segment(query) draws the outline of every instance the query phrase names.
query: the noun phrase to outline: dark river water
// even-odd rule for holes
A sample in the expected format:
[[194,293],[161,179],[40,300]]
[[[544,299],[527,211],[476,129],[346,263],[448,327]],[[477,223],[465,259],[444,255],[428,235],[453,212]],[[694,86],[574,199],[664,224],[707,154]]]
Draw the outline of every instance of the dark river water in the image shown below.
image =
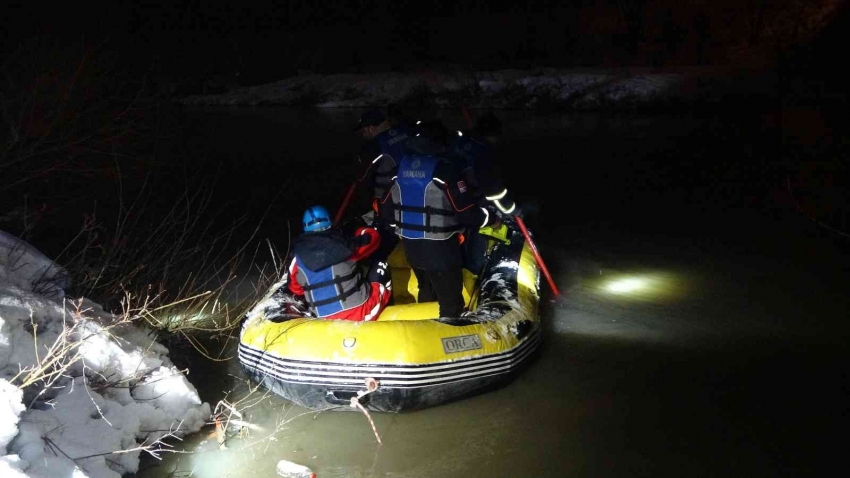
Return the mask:
[[[573,114],[540,116],[518,111],[499,112],[506,129],[499,151],[507,185],[530,213],[528,221],[564,297],[556,303],[545,300],[541,309],[546,334],[542,350],[533,365],[507,387],[478,397],[408,414],[372,414],[384,445],[378,446],[366,418],[358,413],[311,413],[257,390],[245,419],[263,428],[219,451],[207,429],[184,442],[195,453],[169,455],[137,476],[272,477],[278,460],[285,459],[311,467],[319,477],[726,476],[824,476],[842,462],[848,407],[849,240],[818,225],[795,211],[785,192],[785,178],[796,175],[801,162],[832,154],[820,145],[826,128],[793,132],[794,122],[769,112],[678,115]],[[218,171],[216,208],[224,215],[266,215],[259,234],[285,251],[289,221],[296,232],[302,209],[317,202],[336,210],[352,177],[358,141],[350,131],[359,111],[263,109],[189,110],[171,139],[186,168]],[[237,363],[195,366],[188,377],[213,406],[227,392],[246,388]],[[438,113],[450,127],[463,127],[463,118],[453,110]],[[353,210],[365,210],[362,200]]]

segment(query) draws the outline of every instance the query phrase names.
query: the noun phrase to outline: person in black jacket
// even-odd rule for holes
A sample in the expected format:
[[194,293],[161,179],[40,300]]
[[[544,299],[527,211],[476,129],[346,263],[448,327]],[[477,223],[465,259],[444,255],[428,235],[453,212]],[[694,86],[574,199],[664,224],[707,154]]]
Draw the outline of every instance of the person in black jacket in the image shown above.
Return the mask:
[[462,175],[457,161],[451,160],[443,147],[423,138],[414,138],[409,141],[399,164],[398,171],[386,196],[381,200],[380,209],[383,218],[393,226],[400,237],[407,259],[413,270],[419,284],[418,302],[438,300],[441,317],[458,317],[463,313],[461,240],[464,229],[498,225],[498,218],[486,208],[477,206]]
[[[502,123],[493,113],[487,113],[478,119],[473,129],[468,132],[458,131],[450,142],[449,149],[453,157],[461,161],[464,176],[476,201],[481,205],[486,205],[501,214],[508,216],[517,216],[522,213],[510,196],[504,184],[501,173],[495,159],[494,148],[502,132]],[[474,231],[470,231],[463,249],[465,267],[475,274],[479,274],[486,260],[487,238]]]
[[395,176],[404,145],[414,134],[403,124],[395,124],[378,109],[370,109],[362,114],[355,130],[365,141],[358,156],[362,171],[358,174],[357,181],[365,184],[371,197],[372,206],[375,215],[371,225],[377,229],[381,236],[381,246],[374,255],[382,260],[386,260],[398,244],[398,239],[393,230],[381,221],[378,209],[378,201],[386,195],[391,182],[391,178]]

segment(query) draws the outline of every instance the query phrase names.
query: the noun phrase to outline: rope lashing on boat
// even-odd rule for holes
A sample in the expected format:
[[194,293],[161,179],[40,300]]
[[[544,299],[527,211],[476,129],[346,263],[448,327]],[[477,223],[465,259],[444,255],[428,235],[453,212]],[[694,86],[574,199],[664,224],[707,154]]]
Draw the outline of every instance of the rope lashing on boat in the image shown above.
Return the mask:
[[358,409],[367,417],[378,442],[380,446],[382,442],[372,418],[369,413],[360,402],[361,398],[377,390],[379,386],[378,380],[370,377],[365,378],[366,391],[358,391],[356,395],[351,397],[350,402],[350,407]]

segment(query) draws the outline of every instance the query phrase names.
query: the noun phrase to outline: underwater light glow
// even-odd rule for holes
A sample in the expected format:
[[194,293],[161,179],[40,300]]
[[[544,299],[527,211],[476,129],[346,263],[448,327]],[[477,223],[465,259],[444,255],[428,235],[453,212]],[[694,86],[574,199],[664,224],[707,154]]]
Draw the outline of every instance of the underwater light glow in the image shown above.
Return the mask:
[[646,288],[648,284],[647,279],[631,277],[617,280],[608,283],[604,288],[609,292],[617,294],[626,294]]
[[634,300],[671,300],[684,298],[688,293],[687,279],[683,275],[671,272],[654,270],[626,273],[620,272],[608,273],[593,282],[596,290],[605,295],[612,296],[622,299]]

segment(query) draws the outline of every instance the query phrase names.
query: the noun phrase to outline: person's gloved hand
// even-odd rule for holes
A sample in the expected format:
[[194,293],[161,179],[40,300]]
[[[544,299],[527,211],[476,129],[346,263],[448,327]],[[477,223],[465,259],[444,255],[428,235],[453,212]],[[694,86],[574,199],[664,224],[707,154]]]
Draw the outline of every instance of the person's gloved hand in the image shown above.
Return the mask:
[[380,217],[374,210],[370,210],[365,214],[361,215],[360,217],[363,223],[367,226],[372,227],[376,227],[376,223],[380,222]]
[[516,221],[516,218],[520,218],[525,219],[524,215],[526,212],[523,208],[516,204],[514,208],[510,213],[506,213],[496,210],[496,214],[500,221],[500,222],[512,227]]
[[512,224],[514,215],[513,212],[509,214],[498,210],[494,209],[494,213],[496,218],[497,224],[493,226],[498,228],[498,225],[505,224]]
[[523,218],[523,210],[522,208],[518,203],[510,214],[510,216]]
[[369,226],[370,227],[359,227],[355,232],[355,236],[361,236],[365,235],[369,237],[369,243],[375,243],[380,244],[381,238],[377,228]]

